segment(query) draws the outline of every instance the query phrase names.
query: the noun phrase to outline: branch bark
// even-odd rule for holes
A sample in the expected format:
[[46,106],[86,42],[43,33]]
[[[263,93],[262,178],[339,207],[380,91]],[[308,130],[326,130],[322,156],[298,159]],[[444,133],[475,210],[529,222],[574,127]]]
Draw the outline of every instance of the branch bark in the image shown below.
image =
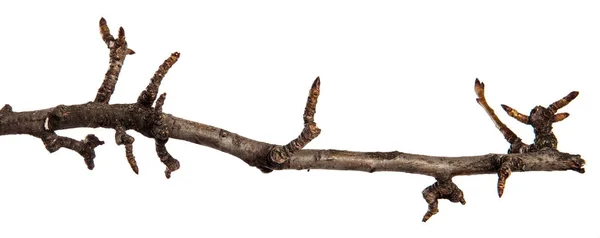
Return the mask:
[[[105,20],[101,18],[100,27],[102,38],[110,49],[110,67],[94,101],[76,105],[61,105],[51,108],[32,111],[14,112],[9,104],[0,109],[0,135],[27,134],[41,139],[48,150],[52,152],[64,147],[75,151],[82,155],[88,168],[93,170],[94,148],[104,143],[92,134],[80,141],[56,135],[56,131],[75,128],[114,128],[116,144],[125,146],[127,161],[134,172],[139,173],[133,152],[134,138],[126,133],[127,130],[134,130],[147,137],[155,140],[157,155],[166,167],[165,174],[168,179],[180,166],[179,161],[173,158],[165,147],[169,139],[182,140],[216,149],[234,156],[265,173],[275,170],[294,169],[307,169],[350,170],[370,172],[389,171],[412,173],[435,177],[436,182],[423,191],[423,197],[430,206],[423,218],[424,222],[438,212],[437,199],[445,199],[466,204],[463,193],[452,181],[453,176],[487,174],[499,174],[498,193],[502,196],[506,181],[511,172],[544,171],[559,171],[572,170],[582,173],[585,162],[580,155],[564,153],[557,150],[550,124],[556,121],[555,117],[542,121],[534,110],[527,118],[512,108],[506,112],[521,121],[531,122],[536,130],[536,143],[528,146],[499,120],[485,99],[483,83],[476,79],[475,90],[478,97],[477,101],[484,109],[511,145],[508,154],[490,154],[475,156],[451,157],[430,156],[404,153],[396,151],[386,152],[358,152],[338,150],[311,150],[302,148],[321,133],[314,120],[317,101],[320,91],[320,77],[316,79],[311,86],[304,113],[304,128],[299,136],[286,145],[278,145],[254,140],[220,128],[180,118],[161,111],[166,97],[165,92],[156,99],[161,81],[180,56],[176,51],[162,64],[136,102],[128,104],[108,104],[125,56],[133,53],[127,46],[122,27],[116,40],[110,34]],[[578,93],[574,92],[548,107],[552,115],[576,97]],[[558,116],[562,120],[567,116]]]

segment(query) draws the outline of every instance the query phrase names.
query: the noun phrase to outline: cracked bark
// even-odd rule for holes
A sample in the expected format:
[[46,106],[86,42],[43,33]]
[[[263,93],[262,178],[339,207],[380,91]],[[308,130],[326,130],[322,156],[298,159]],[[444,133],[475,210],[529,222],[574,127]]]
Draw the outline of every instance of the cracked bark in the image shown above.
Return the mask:
[[435,178],[436,182],[423,190],[423,197],[430,207],[422,219],[426,221],[438,211],[438,199],[445,199],[466,204],[463,193],[451,179],[458,175],[498,174],[498,194],[502,197],[510,172],[574,170],[583,174],[585,161],[579,155],[564,153],[557,150],[557,138],[552,132],[552,123],[564,120],[569,114],[556,112],[574,99],[579,93],[573,92],[545,108],[537,105],[528,117],[505,105],[501,105],[509,116],[534,127],[535,139],[533,145],[527,145],[498,118],[485,99],[483,83],[476,79],[475,88],[478,102],[490,117],[496,126],[510,144],[508,154],[490,154],[475,156],[451,157],[430,156],[404,153],[396,151],[386,152],[358,152],[326,149],[320,150],[303,149],[307,144],[318,136],[320,131],[314,120],[317,101],[320,91],[320,77],[316,79],[311,86],[304,113],[304,127],[299,136],[284,146],[254,140],[223,129],[177,117],[162,111],[166,96],[165,92],[157,98],[161,81],[180,56],[178,52],[173,53],[157,70],[146,89],[141,92],[137,101],[129,104],[108,104],[117,82],[119,73],[126,56],[134,53],[127,45],[122,27],[116,39],[111,35],[105,20],[100,19],[100,30],[102,38],[109,49],[109,68],[93,102],[75,105],[61,105],[51,108],[33,111],[15,112],[8,103],[0,111],[0,135],[27,134],[41,139],[48,151],[52,152],[65,147],[79,153],[89,169],[93,169],[94,148],[104,143],[92,134],[81,141],[57,135],[56,131],[74,128],[110,128],[115,130],[116,144],[125,146],[125,156],[134,173],[139,172],[133,151],[134,138],[126,133],[127,130],[134,130],[147,137],[155,140],[157,156],[166,167],[165,175],[168,179],[180,166],[179,161],[173,158],[167,150],[166,145],[169,139],[178,139],[213,148],[237,157],[249,165],[257,168],[266,173],[276,170],[293,169],[318,169],[363,171],[367,172],[390,171],[420,174]]

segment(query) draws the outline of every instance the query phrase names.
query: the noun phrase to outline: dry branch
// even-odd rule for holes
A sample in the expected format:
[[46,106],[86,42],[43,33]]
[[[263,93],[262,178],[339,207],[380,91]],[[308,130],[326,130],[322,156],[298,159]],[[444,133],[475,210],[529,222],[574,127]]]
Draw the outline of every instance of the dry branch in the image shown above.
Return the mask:
[[155,141],[157,156],[166,167],[165,174],[168,179],[180,166],[179,161],[173,158],[165,148],[169,138],[182,140],[213,148],[235,156],[248,164],[266,173],[274,170],[293,169],[318,169],[363,171],[367,172],[392,171],[420,174],[434,177],[436,182],[422,191],[429,208],[422,221],[426,221],[438,211],[438,199],[445,199],[466,204],[463,193],[452,180],[453,176],[485,174],[498,174],[498,195],[502,196],[510,172],[573,170],[583,174],[585,161],[578,155],[559,152],[557,148],[557,140],[552,131],[552,123],[564,120],[569,114],[556,112],[574,99],[579,93],[573,92],[546,108],[538,106],[527,116],[503,104],[504,109],[509,115],[526,124],[533,126],[536,137],[533,144],[527,145],[498,118],[485,99],[484,84],[476,79],[475,88],[478,102],[510,144],[508,154],[489,154],[476,156],[450,157],[429,156],[397,152],[358,152],[335,150],[311,150],[303,148],[321,133],[314,120],[317,101],[320,91],[320,77],[315,80],[310,89],[304,113],[304,128],[298,137],[285,145],[276,145],[250,139],[223,129],[184,119],[162,112],[166,96],[165,92],[157,98],[161,81],[181,55],[175,51],[157,70],[146,89],[141,92],[136,102],[128,104],[108,104],[117,82],[119,73],[126,56],[134,53],[127,45],[122,27],[116,39],[111,35],[105,20],[100,19],[100,33],[109,50],[109,68],[93,102],[76,105],[61,105],[51,108],[33,111],[14,112],[8,103],[0,111],[0,135],[27,134],[41,139],[48,151],[53,152],[61,148],[71,149],[81,155],[89,169],[94,169],[95,147],[104,143],[92,134],[80,141],[57,135],[56,130],[87,127],[92,128],[114,128],[116,144],[125,146],[127,161],[134,172],[139,173],[133,150],[134,138],[126,133],[127,130],[134,130]]

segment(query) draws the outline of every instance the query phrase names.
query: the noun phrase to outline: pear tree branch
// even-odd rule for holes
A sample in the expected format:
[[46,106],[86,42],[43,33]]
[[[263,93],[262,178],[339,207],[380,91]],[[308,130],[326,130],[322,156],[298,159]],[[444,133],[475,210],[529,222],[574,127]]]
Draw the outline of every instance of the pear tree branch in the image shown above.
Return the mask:
[[155,141],[157,157],[165,166],[165,177],[170,178],[173,172],[180,168],[180,162],[167,151],[166,144],[171,139],[181,140],[216,149],[234,156],[265,173],[276,170],[295,169],[354,170],[368,172],[389,171],[419,174],[433,177],[436,181],[421,192],[429,208],[423,218],[425,222],[438,212],[438,199],[446,199],[452,202],[466,203],[463,192],[451,179],[455,176],[489,174],[498,174],[498,195],[502,197],[508,176],[513,172],[544,171],[562,171],[571,170],[583,173],[585,161],[578,155],[557,151],[557,138],[552,132],[552,123],[564,120],[569,114],[556,112],[577,97],[577,91],[571,93],[547,107],[537,106],[527,116],[507,106],[501,105],[508,115],[534,128],[535,139],[533,144],[527,145],[501,121],[488,104],[484,94],[484,84],[477,79],[475,85],[476,99],[510,145],[508,154],[489,154],[474,156],[450,157],[419,155],[395,151],[387,152],[360,152],[326,149],[303,149],[322,132],[315,122],[317,100],[321,90],[321,79],[317,77],[310,88],[303,116],[304,126],[299,135],[288,143],[281,145],[257,141],[220,128],[188,120],[163,112],[162,108],[166,98],[166,93],[158,94],[161,82],[180,56],[178,52],[172,53],[158,68],[147,87],[140,93],[136,102],[125,104],[109,104],[110,98],[114,91],[125,57],[134,53],[128,46],[123,28],[119,29],[117,38],[112,36],[105,20],[101,18],[99,26],[102,39],[109,49],[109,67],[93,102],[74,105],[60,105],[50,108],[31,111],[14,111],[7,103],[0,111],[0,136],[22,134],[30,135],[40,139],[49,153],[64,148],[75,151],[82,156],[88,169],[94,169],[95,148],[105,143],[94,135],[88,135],[82,141],[58,135],[57,131],[74,128],[109,128],[115,130],[116,145],[124,145],[126,161],[135,173],[140,173],[133,152],[134,138],[126,132],[131,129]]

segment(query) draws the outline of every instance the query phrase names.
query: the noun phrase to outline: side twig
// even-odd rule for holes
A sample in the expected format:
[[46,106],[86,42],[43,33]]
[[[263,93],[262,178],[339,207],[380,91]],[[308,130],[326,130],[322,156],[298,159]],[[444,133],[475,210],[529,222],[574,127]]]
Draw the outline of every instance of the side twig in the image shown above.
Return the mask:
[[165,174],[166,178],[171,178],[171,172],[175,171],[179,169],[180,165],[179,161],[173,158],[167,150],[165,145],[169,138],[169,130],[165,122],[166,118],[162,112],[162,107],[164,103],[166,97],[166,93],[162,93],[156,102],[154,116],[154,126],[152,130],[152,134],[154,135],[157,154],[161,161],[166,167]]
[[475,85],[475,91],[478,98],[476,99],[477,103],[481,106],[488,115],[495,125],[497,129],[501,132],[504,137],[511,145],[507,153],[522,153],[527,152],[528,146],[511,130],[503,123],[500,120],[496,115],[494,111],[488,104],[484,94],[485,85],[476,78]]
[[136,53],[127,47],[127,42],[125,39],[125,30],[120,26],[117,39],[112,36],[108,27],[105,19],[102,17],[99,23],[100,27],[100,32],[103,40],[106,44],[110,51],[109,57],[110,59],[109,64],[109,68],[105,74],[105,78],[95,98],[94,102],[101,103],[108,103],[113,93],[123,64],[126,56]]
[[298,137],[287,144],[283,146],[277,146],[272,149],[270,153],[271,162],[272,161],[278,164],[284,163],[291,156],[295,153],[299,151],[311,141],[319,135],[321,131],[317,126],[314,120],[314,116],[316,112],[316,106],[318,97],[320,93],[320,79],[318,76],[313,83],[311,87],[307,101],[303,118],[304,118],[304,129]]
[[137,160],[136,162],[135,157],[133,154],[133,143],[135,140],[133,137],[126,133],[125,128],[122,126],[118,126],[114,129],[116,130],[115,137],[115,141],[117,145],[123,145],[125,146],[126,158],[129,164],[133,171],[137,174],[139,174],[139,169],[137,165]]

